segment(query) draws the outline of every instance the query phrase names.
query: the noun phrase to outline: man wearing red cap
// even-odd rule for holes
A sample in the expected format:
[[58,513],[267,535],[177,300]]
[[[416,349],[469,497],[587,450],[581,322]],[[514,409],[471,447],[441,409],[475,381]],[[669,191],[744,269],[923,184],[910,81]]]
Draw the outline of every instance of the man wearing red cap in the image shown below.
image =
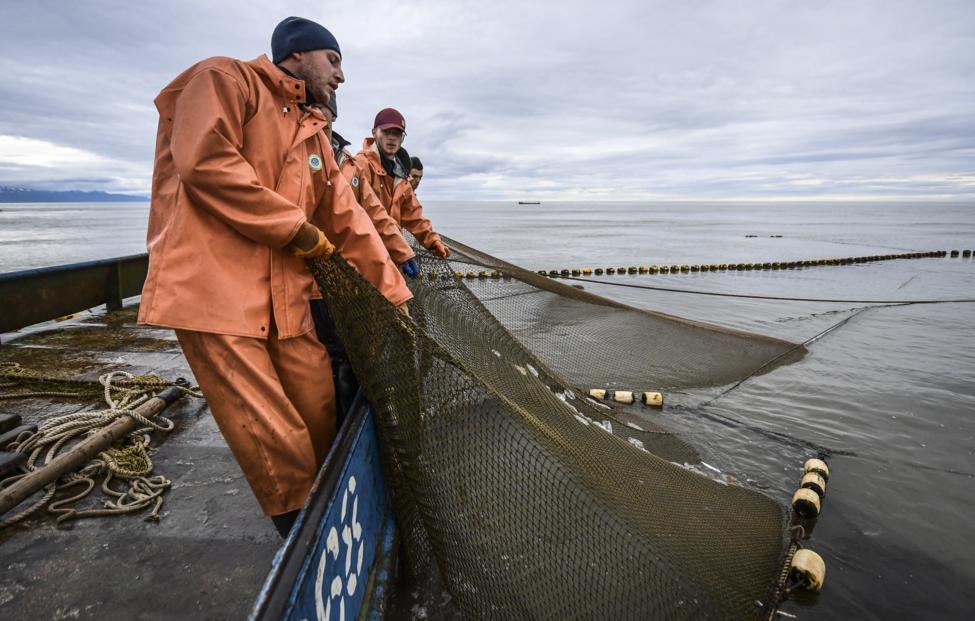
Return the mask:
[[362,149],[355,157],[355,162],[363,172],[364,179],[371,187],[393,219],[413,234],[421,245],[442,257],[450,256],[449,249],[433,229],[430,221],[423,216],[423,209],[408,179],[411,168],[410,157],[402,146],[405,135],[406,122],[401,113],[392,108],[385,108],[378,113],[374,121],[373,136],[364,140]]
[[332,147],[335,158],[344,175],[349,182],[357,201],[370,216],[390,255],[401,267],[406,275],[414,279],[419,273],[419,268],[413,251],[403,237],[400,224],[391,218],[386,207],[379,200],[369,183],[363,181],[364,177],[363,172],[347,147],[351,144],[333,128],[338,117],[336,96],[334,95],[327,103],[318,107],[328,122],[324,132]]
[[250,62],[215,56],[190,67],[164,88],[155,101],[159,116],[148,231],[149,269],[139,312],[140,323],[172,328],[217,423],[262,508],[285,535],[306,498],[336,432],[335,398],[328,353],[314,334],[309,302],[316,289],[304,259],[328,256],[336,249],[394,305],[402,305],[412,297],[398,268],[390,258],[368,215],[359,206],[322,133],[326,119],[309,105],[326,101],[344,80],[338,43],[328,29],[308,20],[291,16],[278,24],[272,36],[273,62],[264,55]]

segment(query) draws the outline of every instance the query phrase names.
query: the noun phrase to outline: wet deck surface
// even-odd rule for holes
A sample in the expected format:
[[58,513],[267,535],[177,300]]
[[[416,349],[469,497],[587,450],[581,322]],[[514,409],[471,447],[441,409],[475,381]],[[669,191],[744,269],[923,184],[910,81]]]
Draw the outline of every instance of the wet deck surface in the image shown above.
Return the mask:
[[[58,530],[45,512],[0,532],[0,619],[239,619],[247,616],[281,541],[268,518],[264,517],[202,399],[183,399],[166,411],[177,425],[170,434],[154,434],[154,473],[168,477],[174,484],[166,494],[159,524],[143,521],[149,510],[131,515],[73,520]],[[8,341],[5,334],[0,349],[0,362],[13,362],[49,374],[75,374],[92,379],[115,368],[137,374],[152,373],[168,379],[193,378],[172,332],[135,325],[135,307],[112,313],[95,313]],[[94,402],[35,399],[0,401],[0,413],[17,413],[33,424],[47,417],[101,406]],[[88,507],[97,507],[104,498],[97,490],[83,504]]]

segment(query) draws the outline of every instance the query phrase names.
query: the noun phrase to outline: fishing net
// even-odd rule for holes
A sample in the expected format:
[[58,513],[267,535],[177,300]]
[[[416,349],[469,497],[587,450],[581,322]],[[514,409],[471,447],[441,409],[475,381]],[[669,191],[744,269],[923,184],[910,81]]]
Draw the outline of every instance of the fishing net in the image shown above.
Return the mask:
[[473,270],[479,278],[465,280],[465,284],[525,347],[547,362],[576,387],[601,387],[618,385],[628,387],[667,389],[724,385],[799,359],[806,353],[804,347],[773,338],[718,327],[628,306],[584,291],[579,284],[573,286],[516,266],[454,240],[444,238],[454,253],[450,259],[464,275]]
[[[787,343],[701,326],[619,305],[496,261],[512,279],[458,280],[452,265],[418,247],[412,239],[424,276],[410,283],[414,296],[411,319],[396,310],[340,257],[310,263],[375,415],[408,567],[418,574],[435,570],[463,613],[478,618],[584,618],[737,619],[767,616],[777,597],[777,582],[789,551],[786,507],[755,491],[712,480],[682,466],[697,459],[693,449],[679,438],[642,420],[639,424],[583,395],[576,387],[593,378],[588,366],[639,363],[640,379],[665,386],[718,382],[752,372],[792,349]],[[460,259],[488,264],[494,259],[453,242]],[[611,348],[602,339],[630,338]],[[637,352],[620,359],[624,348]]]

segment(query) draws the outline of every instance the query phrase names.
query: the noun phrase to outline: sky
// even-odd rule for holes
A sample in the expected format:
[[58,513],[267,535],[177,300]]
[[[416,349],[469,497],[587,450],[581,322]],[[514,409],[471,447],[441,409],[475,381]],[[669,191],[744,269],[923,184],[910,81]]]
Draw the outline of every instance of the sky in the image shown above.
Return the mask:
[[379,108],[396,106],[407,118],[406,148],[425,162],[420,197],[427,200],[975,200],[975,3],[971,0],[787,0],[414,1],[324,2],[35,0],[3,1],[0,14],[0,185],[148,194],[158,116],[152,99],[170,80],[198,60],[217,55],[251,59],[269,51],[271,30],[286,15],[306,16],[328,27],[341,43],[346,81],[338,91],[339,117],[335,127],[358,149]]

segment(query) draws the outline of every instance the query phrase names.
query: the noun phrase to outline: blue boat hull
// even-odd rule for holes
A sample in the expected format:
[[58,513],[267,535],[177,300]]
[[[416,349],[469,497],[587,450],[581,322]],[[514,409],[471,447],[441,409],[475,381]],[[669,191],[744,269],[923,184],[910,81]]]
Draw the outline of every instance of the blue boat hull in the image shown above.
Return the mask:
[[389,497],[382,474],[380,452],[372,413],[360,392],[349,411],[305,505],[292,531],[278,552],[250,616],[251,620],[349,620],[363,617],[381,619],[392,570],[395,566],[395,530]]

